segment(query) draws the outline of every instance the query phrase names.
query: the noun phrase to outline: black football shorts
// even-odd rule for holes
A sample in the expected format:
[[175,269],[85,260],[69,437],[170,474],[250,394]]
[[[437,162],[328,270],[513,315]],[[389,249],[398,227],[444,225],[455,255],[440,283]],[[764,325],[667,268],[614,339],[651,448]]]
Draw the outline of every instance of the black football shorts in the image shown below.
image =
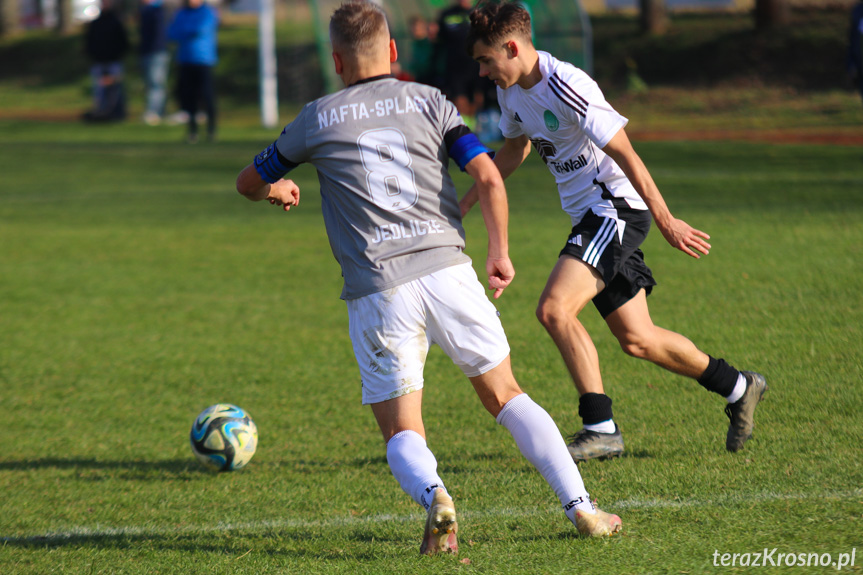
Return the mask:
[[[583,261],[598,271],[606,286],[593,300],[594,305],[604,318],[630,300],[643,288],[648,296],[656,284],[650,269],[645,263],[640,246],[647,236],[651,223],[651,216],[648,210],[618,210],[619,219],[598,216],[589,210],[579,223],[573,228],[559,256],[568,255]],[[618,231],[621,223],[623,228],[622,242]]]

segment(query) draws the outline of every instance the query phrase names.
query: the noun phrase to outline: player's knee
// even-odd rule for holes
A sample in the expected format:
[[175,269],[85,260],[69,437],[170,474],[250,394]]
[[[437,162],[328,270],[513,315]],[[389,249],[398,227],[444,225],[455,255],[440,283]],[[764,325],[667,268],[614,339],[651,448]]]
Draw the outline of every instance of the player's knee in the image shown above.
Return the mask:
[[551,328],[559,323],[564,313],[562,306],[555,300],[547,298],[540,299],[540,301],[536,309],[536,316],[540,323],[547,328]]
[[546,329],[550,330],[576,322],[579,314],[583,308],[584,304],[571,298],[549,297],[542,297],[539,302],[535,313],[537,318]]
[[650,357],[650,338],[641,336],[638,334],[626,334],[618,340],[623,351],[628,355],[640,359],[646,359]]

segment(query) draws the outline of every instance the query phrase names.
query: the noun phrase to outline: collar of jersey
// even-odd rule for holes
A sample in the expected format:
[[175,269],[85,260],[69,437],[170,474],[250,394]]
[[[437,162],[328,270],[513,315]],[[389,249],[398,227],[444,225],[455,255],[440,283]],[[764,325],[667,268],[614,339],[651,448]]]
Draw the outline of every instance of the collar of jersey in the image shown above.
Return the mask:
[[357,85],[371,82],[389,78],[394,78],[393,74],[384,74],[380,75],[362,79],[361,79],[347,87],[352,87]]

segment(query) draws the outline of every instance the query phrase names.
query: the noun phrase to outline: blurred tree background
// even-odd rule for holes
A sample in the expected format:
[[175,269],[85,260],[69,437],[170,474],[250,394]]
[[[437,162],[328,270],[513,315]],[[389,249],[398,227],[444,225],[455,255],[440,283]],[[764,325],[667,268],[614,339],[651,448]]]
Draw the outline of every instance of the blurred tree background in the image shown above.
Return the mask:
[[[723,96],[734,91],[773,88],[796,93],[800,101],[813,92],[841,91],[852,97],[852,87],[846,69],[849,21],[853,0],[583,0],[592,32],[593,74],[609,97],[635,96],[665,86],[689,91],[710,90],[711,106],[720,106]],[[80,19],[82,8],[99,0],[0,0],[0,117],[21,113],[50,117],[52,108],[68,110],[86,104],[88,66],[82,51],[82,35],[86,23]],[[276,16],[279,100],[282,105],[296,106],[321,95],[325,89],[321,66],[330,66],[328,53],[316,45],[312,4],[306,0],[277,0]],[[258,106],[258,79],[257,15],[253,12],[254,0],[234,0],[221,6],[223,26],[219,36],[220,62],[216,69],[220,101],[227,106]],[[120,0],[133,39],[136,43],[136,0]],[[130,82],[138,82],[135,50],[128,57],[127,72]],[[33,2],[63,6],[51,16],[45,8],[34,11]],[[165,0],[176,6],[180,0]]]

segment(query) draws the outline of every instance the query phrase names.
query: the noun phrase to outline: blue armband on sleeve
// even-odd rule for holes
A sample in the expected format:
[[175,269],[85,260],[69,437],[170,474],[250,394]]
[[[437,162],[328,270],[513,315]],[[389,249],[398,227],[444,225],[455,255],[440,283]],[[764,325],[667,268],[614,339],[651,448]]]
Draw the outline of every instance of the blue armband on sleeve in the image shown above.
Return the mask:
[[454,160],[463,172],[467,164],[478,155],[492,151],[481,143],[477,136],[464,126],[460,126],[447,133],[445,139],[450,157]]
[[289,172],[298,166],[299,164],[290,161],[281,154],[278,150],[275,142],[254,158],[254,167],[263,180],[269,183],[274,183],[283,178]]

